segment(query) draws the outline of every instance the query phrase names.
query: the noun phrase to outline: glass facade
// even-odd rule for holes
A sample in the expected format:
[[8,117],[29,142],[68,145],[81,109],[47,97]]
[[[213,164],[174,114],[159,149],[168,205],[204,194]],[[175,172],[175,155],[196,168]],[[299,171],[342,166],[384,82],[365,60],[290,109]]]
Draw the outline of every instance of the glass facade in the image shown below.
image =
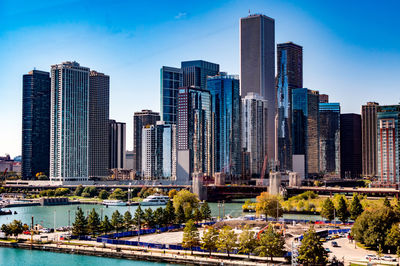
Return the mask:
[[176,125],[170,124],[165,124],[165,122],[157,122],[156,129],[156,172],[155,177],[163,179],[172,179],[172,180],[176,178]]
[[176,124],[177,106],[177,101],[178,89],[183,86],[183,73],[181,69],[177,68],[163,66],[160,71],[160,78],[161,76],[160,85],[161,85],[160,92],[161,101],[160,105],[161,111],[161,118],[163,122],[169,123]]
[[206,89],[207,85],[207,76],[214,76],[219,74],[219,65],[217,64],[201,60],[195,60],[193,61],[187,61],[181,62],[181,68],[183,72],[183,86],[188,87],[192,86],[203,89]]
[[340,114],[340,157],[341,163],[340,168],[341,174],[341,178],[359,178],[362,173],[362,155],[361,120],[361,115],[352,113],[346,114]]

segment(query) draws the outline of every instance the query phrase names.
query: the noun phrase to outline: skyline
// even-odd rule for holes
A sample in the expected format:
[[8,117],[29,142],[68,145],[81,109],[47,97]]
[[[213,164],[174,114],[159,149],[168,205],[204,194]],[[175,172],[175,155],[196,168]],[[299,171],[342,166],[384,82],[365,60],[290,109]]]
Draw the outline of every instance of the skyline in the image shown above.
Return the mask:
[[[23,2],[3,1],[0,5],[1,24],[0,35],[0,57],[4,59],[0,65],[0,98],[2,102],[0,108],[2,127],[7,129],[0,131],[0,155],[10,153],[12,157],[21,154],[22,75],[33,69],[49,71],[51,65],[74,60],[83,66],[110,75],[110,118],[127,124],[127,149],[132,151],[133,133],[133,113],[145,109],[160,112],[160,68],[164,66],[179,67],[181,61],[200,59],[220,64],[221,70],[233,74],[240,74],[239,47],[239,19],[248,15],[248,9],[253,13],[261,13],[275,19],[276,44],[291,41],[304,47],[304,87],[330,95],[330,102],[341,102],[342,113],[360,113],[362,105],[369,101],[375,101],[381,104],[396,104],[399,99],[392,99],[397,87],[392,79],[400,68],[400,49],[396,47],[396,35],[400,23],[392,16],[397,8],[385,6],[385,15],[378,13],[382,7],[363,2],[363,8],[354,3],[346,4],[346,12],[339,13],[339,6],[324,6],[316,1],[309,1],[301,7],[289,0],[283,4],[276,1],[254,1],[244,4],[238,1],[227,1],[215,3],[211,6],[208,2],[196,3],[192,6],[180,1],[173,2],[170,6],[165,3],[158,3],[159,8],[147,13],[144,4],[106,3],[111,6],[107,10],[85,3],[75,6],[76,1],[64,1],[60,4],[26,3],[22,9],[15,7]],[[373,12],[374,21],[358,21],[361,15],[365,18],[371,17]],[[356,11],[354,18],[348,15]],[[332,11],[321,12],[326,8]],[[171,32],[170,28],[179,29]]]

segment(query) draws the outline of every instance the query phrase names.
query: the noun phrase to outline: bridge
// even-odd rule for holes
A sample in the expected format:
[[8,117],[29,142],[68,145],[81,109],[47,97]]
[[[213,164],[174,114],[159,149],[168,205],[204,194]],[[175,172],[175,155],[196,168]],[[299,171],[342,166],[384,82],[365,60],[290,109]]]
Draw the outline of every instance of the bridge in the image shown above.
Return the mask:
[[320,187],[302,186],[300,187],[286,187],[288,197],[300,194],[307,191],[313,191],[320,195],[328,195],[332,196],[334,194],[338,194],[353,195],[354,193],[359,194],[364,194],[368,196],[378,196],[382,197],[387,196],[392,196],[398,198],[400,193],[400,190],[392,188],[368,188],[352,187],[354,188],[348,187]]

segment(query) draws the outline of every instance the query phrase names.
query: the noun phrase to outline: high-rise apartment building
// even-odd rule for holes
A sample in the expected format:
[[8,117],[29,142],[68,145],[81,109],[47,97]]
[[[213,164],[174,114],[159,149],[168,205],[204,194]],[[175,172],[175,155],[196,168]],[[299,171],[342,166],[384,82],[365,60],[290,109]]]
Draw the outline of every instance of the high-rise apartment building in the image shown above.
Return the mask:
[[375,102],[368,102],[367,104],[362,106],[362,160],[362,172],[363,176],[367,176],[374,177],[377,173],[377,137],[377,111],[379,104]]
[[296,88],[303,88],[303,47],[291,42],[287,43],[282,43],[277,45],[277,61],[278,65],[277,80],[277,112],[278,116],[277,121],[278,122],[277,129],[277,147],[276,151],[277,151],[276,157],[279,162],[279,166],[281,170],[292,170],[291,125],[292,90]]
[[161,118],[163,122],[169,123],[176,124],[177,106],[177,101],[178,89],[183,86],[183,72],[180,68],[176,68],[165,66],[163,66],[160,71],[161,80],[160,83],[160,98]]
[[110,83],[109,76],[92,70],[89,77],[89,177],[104,177],[108,176],[109,158],[109,103]]
[[156,129],[154,125],[147,125],[142,128],[142,175],[145,180],[150,180],[155,179],[156,173]]
[[126,123],[121,122],[117,122],[114,120],[109,120],[109,146],[108,159],[109,157],[108,168],[111,169],[123,169],[127,168],[126,165]]
[[398,184],[400,183],[400,148],[399,141],[400,135],[399,131],[400,119],[400,105],[390,105],[388,106],[378,106],[377,109],[377,171],[378,179],[382,185],[388,186]]
[[262,96],[268,103],[269,108],[268,117],[268,158],[275,160],[275,120],[277,101],[277,97],[275,85],[275,20],[264,15],[256,15],[251,15],[240,20],[240,59],[241,63],[240,84],[241,94],[243,98],[250,92],[255,92]]
[[264,160],[267,153],[267,128],[268,110],[267,101],[257,94],[255,93],[248,93],[242,100],[242,108],[241,112],[242,118],[242,148],[248,155],[248,163],[245,168],[249,169],[249,174],[254,177],[260,177],[262,170]]
[[194,87],[184,87],[179,89],[178,98],[177,144],[177,182],[186,183],[191,180],[193,173],[203,173],[207,175],[212,175],[212,169],[211,138],[212,131],[211,102],[211,96],[209,91]]
[[319,98],[320,103],[329,103],[329,95],[325,94],[321,94],[320,93]]
[[50,179],[54,181],[83,181],[88,180],[89,172],[89,72],[89,68],[82,67],[76,62],[65,62],[63,63],[51,66],[51,127],[50,150]]
[[362,173],[362,160],[361,121],[361,115],[357,114],[350,113],[348,114],[341,114],[340,119],[340,149],[341,153],[340,157],[341,163],[340,170],[341,168],[341,178],[359,178]]
[[22,179],[34,179],[37,173],[43,172],[45,175],[49,176],[49,169],[50,159],[49,155],[50,147],[50,116],[51,80],[48,72],[33,70],[23,76],[22,131]]
[[176,180],[176,125],[172,124],[168,124],[163,121],[158,121],[156,127],[156,134],[155,138],[156,144],[156,153],[155,157],[156,163],[156,171],[155,176],[160,179],[167,179]]
[[155,125],[157,121],[161,119],[159,113],[148,110],[143,110],[140,112],[135,112],[133,120],[133,133],[134,131],[133,141],[135,160],[134,165],[134,169],[140,176],[142,173],[142,128],[146,126]]
[[[304,167],[303,171],[306,177],[309,176],[314,176],[319,174],[319,134],[320,130],[319,125],[319,92],[306,89],[307,88],[298,88],[292,90],[292,139],[293,155],[303,155]],[[295,157],[299,159],[299,156]]]
[[207,88],[210,92],[212,97],[212,105],[213,137],[213,150],[212,148],[214,162],[213,166],[214,172],[222,172],[234,176],[240,176],[242,167],[241,162],[241,132],[240,111],[241,103],[239,83],[239,77],[236,75],[227,75],[225,74],[207,78]]
[[336,176],[340,175],[340,103],[319,103],[320,139],[320,172],[331,175]]
[[203,89],[206,89],[207,83],[207,76],[213,76],[218,75],[220,70],[218,64],[213,63],[201,60],[195,60],[191,61],[187,61],[181,62],[181,68],[183,72],[183,87],[190,87],[192,86]]

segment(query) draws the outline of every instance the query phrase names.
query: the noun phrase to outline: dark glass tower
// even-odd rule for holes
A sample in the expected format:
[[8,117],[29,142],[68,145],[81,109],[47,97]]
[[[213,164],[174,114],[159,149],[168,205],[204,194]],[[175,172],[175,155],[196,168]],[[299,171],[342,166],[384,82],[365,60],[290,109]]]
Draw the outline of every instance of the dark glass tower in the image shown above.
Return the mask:
[[288,43],[277,44],[277,56],[278,70],[276,83],[277,91],[278,116],[277,121],[277,154],[276,154],[279,164],[281,170],[292,170],[292,161],[291,120],[292,92],[293,89],[303,87],[303,51],[302,47],[289,41]]
[[23,76],[23,94],[22,127],[22,179],[34,179],[37,173],[42,172],[49,177],[50,154],[50,111],[51,85],[50,73],[38,70],[34,70]]
[[341,161],[341,178],[358,178],[362,173],[362,151],[361,128],[361,115],[357,114],[350,113],[348,114],[341,114],[340,119],[340,139]]
[[178,68],[163,66],[160,71],[161,80],[160,83],[160,97],[161,103],[160,101],[161,115],[162,121],[168,124],[176,124],[177,106],[177,101],[178,89],[183,86],[183,74],[182,70]]
[[183,86],[188,87],[192,86],[203,89],[206,89],[207,83],[207,76],[214,76],[219,74],[219,65],[217,64],[201,60],[195,60],[193,61],[187,61],[181,62],[181,68],[183,72]]

